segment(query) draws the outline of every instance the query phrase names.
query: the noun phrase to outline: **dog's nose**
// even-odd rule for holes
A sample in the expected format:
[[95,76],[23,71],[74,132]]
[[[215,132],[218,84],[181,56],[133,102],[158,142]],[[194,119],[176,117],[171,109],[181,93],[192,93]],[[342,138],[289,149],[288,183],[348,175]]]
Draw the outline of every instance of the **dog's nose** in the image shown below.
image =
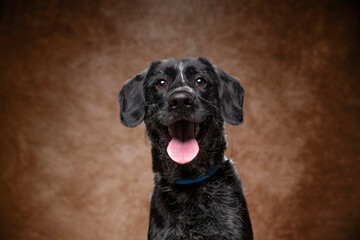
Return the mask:
[[176,92],[172,94],[171,94],[169,98],[169,106],[173,109],[178,109],[191,108],[194,102],[194,99],[192,95],[186,92]]

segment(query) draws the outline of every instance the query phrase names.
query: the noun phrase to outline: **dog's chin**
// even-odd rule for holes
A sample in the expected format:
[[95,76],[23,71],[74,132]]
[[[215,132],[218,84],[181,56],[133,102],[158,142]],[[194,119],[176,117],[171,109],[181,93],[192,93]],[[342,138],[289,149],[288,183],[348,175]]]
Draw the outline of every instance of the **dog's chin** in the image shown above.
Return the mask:
[[180,118],[166,125],[163,125],[162,132],[163,137],[167,145],[167,153],[171,160],[178,164],[186,164],[192,162],[197,156],[199,152],[199,147],[205,136],[209,125],[209,119],[205,119],[202,121]]

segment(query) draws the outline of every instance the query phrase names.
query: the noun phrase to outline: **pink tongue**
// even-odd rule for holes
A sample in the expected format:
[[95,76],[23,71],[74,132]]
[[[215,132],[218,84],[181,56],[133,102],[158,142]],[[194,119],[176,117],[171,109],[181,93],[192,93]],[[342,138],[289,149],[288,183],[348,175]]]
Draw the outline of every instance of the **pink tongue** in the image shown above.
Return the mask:
[[197,155],[199,151],[199,147],[194,135],[194,123],[186,121],[178,121],[173,126],[173,136],[167,148],[167,152],[172,160],[179,164],[185,164],[191,162]]

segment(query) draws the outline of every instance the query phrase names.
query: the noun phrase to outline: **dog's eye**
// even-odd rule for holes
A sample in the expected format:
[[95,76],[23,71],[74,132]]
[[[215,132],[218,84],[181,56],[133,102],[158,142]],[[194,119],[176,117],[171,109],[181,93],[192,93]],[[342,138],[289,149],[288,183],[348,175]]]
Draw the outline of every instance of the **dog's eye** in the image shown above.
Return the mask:
[[168,85],[167,84],[166,80],[162,79],[159,79],[156,84],[157,87],[160,88],[164,88]]
[[204,78],[198,77],[200,78],[196,78],[195,83],[198,87],[204,87],[206,83],[206,80]]

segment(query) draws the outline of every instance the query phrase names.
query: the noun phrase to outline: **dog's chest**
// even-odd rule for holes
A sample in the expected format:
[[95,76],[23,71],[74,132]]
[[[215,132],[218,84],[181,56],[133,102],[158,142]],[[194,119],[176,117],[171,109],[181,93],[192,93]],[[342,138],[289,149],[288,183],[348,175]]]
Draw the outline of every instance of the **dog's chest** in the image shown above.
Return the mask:
[[188,201],[181,205],[180,211],[175,216],[175,217],[182,228],[192,234],[205,235],[219,235],[224,236],[228,228],[232,230],[228,232],[233,232],[233,229],[239,227],[241,223],[239,200],[228,191],[217,190],[213,189],[202,189],[197,192],[196,196],[192,196]]
[[168,221],[165,228],[167,239],[236,239],[236,236],[242,235],[241,229],[242,225],[242,207],[238,198],[234,192],[228,187],[219,183],[218,185],[206,185],[184,191],[171,196],[167,196],[167,203],[169,211],[167,217]]

